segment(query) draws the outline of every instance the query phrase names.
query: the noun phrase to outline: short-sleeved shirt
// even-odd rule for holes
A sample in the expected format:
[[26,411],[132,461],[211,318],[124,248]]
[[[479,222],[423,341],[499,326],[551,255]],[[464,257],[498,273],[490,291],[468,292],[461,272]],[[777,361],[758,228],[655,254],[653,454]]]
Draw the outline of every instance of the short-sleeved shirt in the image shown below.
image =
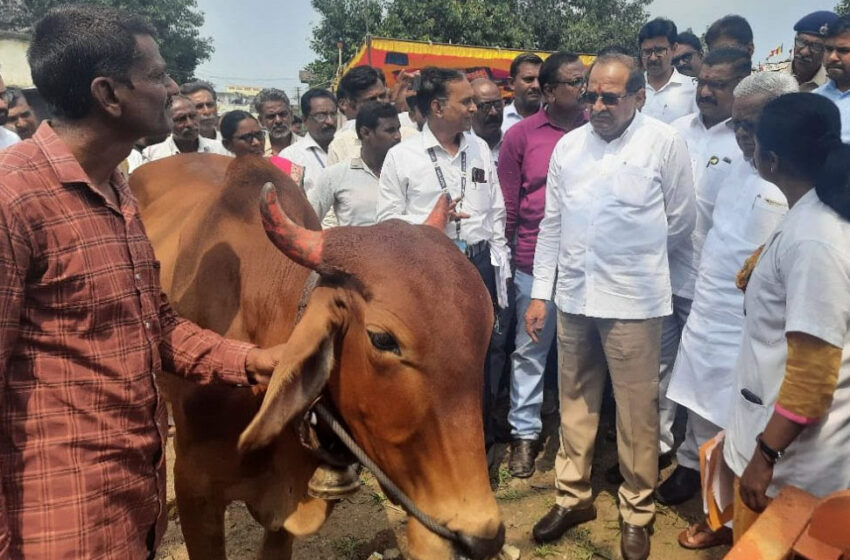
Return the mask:
[[331,208],[335,211],[339,226],[362,226],[374,224],[376,220],[376,209],[379,177],[358,157],[332,165],[323,171],[313,189],[307,192],[307,197],[320,219],[324,217]]
[[813,188],[796,202],[767,243],[749,281],[745,296],[745,318],[744,333],[735,370],[737,382],[728,425],[724,456],[731,469],[740,477],[754,452],[757,434],[763,431],[772,415],[785,374],[787,355],[787,332],[802,332],[844,350],[833,400],[828,412],[815,424],[807,426],[785,451],[785,456],[776,464],[768,495],[775,496],[783,485],[794,485],[819,497],[850,486],[850,389],[850,224],[821,201]]
[[33,137],[0,153],[0,424],[0,558],[123,560],[148,556],[147,536],[156,525],[160,536],[165,524],[165,405],[155,381],[164,368],[203,383],[216,379],[233,383],[248,383],[243,366],[251,345],[228,341],[175,315],[160,288],[159,267],[141,221],[137,205],[122,174],[115,170],[110,180],[120,204],[105,201],[65,144],[44,121]]

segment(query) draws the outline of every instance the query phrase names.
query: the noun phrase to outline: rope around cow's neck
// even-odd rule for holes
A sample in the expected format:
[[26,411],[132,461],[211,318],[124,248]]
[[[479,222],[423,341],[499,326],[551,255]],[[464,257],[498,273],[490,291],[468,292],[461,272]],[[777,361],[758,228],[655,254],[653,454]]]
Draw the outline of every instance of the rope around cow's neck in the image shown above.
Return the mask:
[[376,463],[369,458],[330,411],[320,402],[316,402],[313,409],[316,413],[330,428],[334,433],[364,467],[371,471],[377,480],[385,490],[389,498],[400,505],[407,513],[418,521],[431,532],[459,546],[465,554],[470,555],[470,551],[468,545],[459,533],[437,522],[427,514],[419,509],[413,502],[399,487],[395,485]]

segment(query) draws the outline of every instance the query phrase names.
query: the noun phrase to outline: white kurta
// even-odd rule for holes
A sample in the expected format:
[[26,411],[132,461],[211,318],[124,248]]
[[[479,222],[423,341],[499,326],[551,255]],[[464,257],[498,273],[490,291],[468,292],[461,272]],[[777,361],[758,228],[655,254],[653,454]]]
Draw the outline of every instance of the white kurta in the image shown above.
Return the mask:
[[[773,479],[767,494],[774,497],[781,487],[791,484],[820,497],[850,487],[850,223],[821,202],[813,189],[797,202],[768,242],[750,280],[745,297],[746,318],[741,349],[735,368],[736,384],[724,448],[724,458],[736,475],[740,476],[753,455],[756,435],[763,431],[772,414],[785,373],[787,353],[786,332],[803,332],[843,349],[843,356],[833,400],[828,412],[818,423],[805,427],[797,439],[787,447],[785,456],[775,465]],[[754,403],[741,396],[745,388],[761,399],[763,404]]]
[[726,184],[734,163],[744,159],[735,139],[734,132],[727,126],[728,120],[717,124],[710,128],[706,128],[698,112],[674,121],[671,126],[681,134],[687,144],[694,176],[694,186],[696,202],[696,220],[694,229],[689,239],[670,250],[670,266],[672,293],[682,298],[693,299],[694,289],[701,253],[706,236],[712,225],[712,216],[717,195],[722,185]]
[[703,248],[690,316],[684,328],[669,387],[667,397],[691,410],[718,426],[725,426],[730,403],[733,399],[734,367],[740,345],[744,321],[743,310],[744,294],[735,285],[736,275],[748,257],[767,240],[787,211],[786,198],[775,185],[761,179],[753,166],[741,158],[732,169],[725,184],[718,194],[713,215],[713,227],[709,230]]

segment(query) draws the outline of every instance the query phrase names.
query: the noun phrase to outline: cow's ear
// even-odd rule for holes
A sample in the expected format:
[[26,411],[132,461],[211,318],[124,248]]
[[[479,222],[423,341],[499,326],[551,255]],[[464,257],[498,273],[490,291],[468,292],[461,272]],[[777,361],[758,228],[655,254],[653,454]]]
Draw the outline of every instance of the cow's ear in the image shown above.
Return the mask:
[[290,351],[276,367],[260,409],[239,439],[239,448],[243,453],[266,445],[280,433],[291,419],[305,410],[321,392],[328,380],[333,367],[335,339],[347,316],[348,306],[343,290],[318,286],[312,294],[304,315],[293,331],[285,346]]

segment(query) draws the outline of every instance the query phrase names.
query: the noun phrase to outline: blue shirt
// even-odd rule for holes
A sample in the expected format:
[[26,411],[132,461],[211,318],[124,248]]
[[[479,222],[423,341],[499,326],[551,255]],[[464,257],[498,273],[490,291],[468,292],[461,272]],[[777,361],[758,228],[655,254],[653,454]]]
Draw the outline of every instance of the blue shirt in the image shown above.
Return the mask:
[[816,89],[813,93],[819,94],[829,99],[835,103],[840,112],[842,129],[841,138],[844,143],[850,143],[850,90],[842,93],[837,87],[833,79]]

